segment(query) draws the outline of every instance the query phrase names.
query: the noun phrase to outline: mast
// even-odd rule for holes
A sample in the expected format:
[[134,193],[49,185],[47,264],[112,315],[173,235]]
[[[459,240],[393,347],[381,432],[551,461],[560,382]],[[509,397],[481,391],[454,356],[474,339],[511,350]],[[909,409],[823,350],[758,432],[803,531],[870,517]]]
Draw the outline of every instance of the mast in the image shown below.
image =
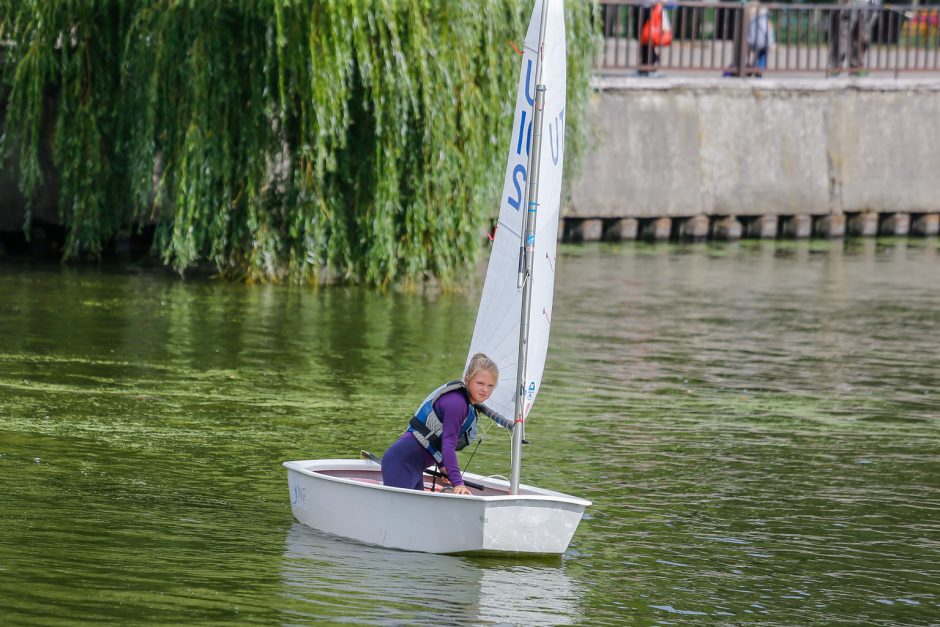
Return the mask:
[[528,352],[529,323],[531,308],[532,275],[536,232],[543,113],[546,88],[542,82],[543,50],[549,0],[542,0],[536,63],[536,92],[533,106],[532,141],[527,169],[528,177],[527,183],[525,224],[520,249],[520,260],[517,287],[522,287],[521,319],[516,381],[518,385],[516,392],[514,408],[514,426],[512,436],[510,494],[518,494],[521,470],[521,454],[524,437],[524,408],[527,380],[526,371]]

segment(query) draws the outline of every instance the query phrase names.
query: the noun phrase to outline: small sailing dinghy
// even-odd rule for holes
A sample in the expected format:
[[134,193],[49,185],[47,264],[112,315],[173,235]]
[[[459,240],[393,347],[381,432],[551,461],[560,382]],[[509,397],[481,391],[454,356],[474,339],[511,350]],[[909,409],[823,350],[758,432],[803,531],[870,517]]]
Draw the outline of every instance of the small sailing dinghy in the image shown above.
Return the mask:
[[566,72],[564,0],[536,0],[526,35],[516,99],[515,114],[498,223],[468,357],[481,351],[497,362],[502,376],[486,406],[502,415],[515,417],[512,438],[512,469],[509,481],[467,473],[462,476],[473,494],[465,496],[431,490],[420,491],[383,486],[380,465],[373,460],[330,459],[286,462],[292,512],[298,521],[313,528],[360,542],[398,549],[436,553],[496,552],[501,553],[562,554],[567,548],[590,501],[520,483],[521,455],[525,420],[538,393],[546,358],[551,318],[564,147]]

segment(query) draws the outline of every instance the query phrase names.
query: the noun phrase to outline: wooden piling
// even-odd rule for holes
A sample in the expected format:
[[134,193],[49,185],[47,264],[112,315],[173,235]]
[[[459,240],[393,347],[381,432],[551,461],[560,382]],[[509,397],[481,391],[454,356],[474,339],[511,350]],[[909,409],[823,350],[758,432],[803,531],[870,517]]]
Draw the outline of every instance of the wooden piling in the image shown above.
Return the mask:
[[808,215],[795,215],[786,217],[781,220],[780,233],[782,237],[797,239],[804,239],[809,238],[812,234],[812,216]]
[[914,216],[911,225],[911,233],[918,236],[929,237],[938,235],[940,232],[940,214],[922,214]]
[[679,226],[679,239],[695,241],[703,241],[707,239],[709,232],[709,219],[704,215],[699,215],[683,219]]
[[716,240],[733,241],[741,238],[743,230],[743,224],[733,216],[727,216],[715,220],[712,225],[712,238]]
[[840,214],[820,216],[814,221],[814,231],[817,236],[825,238],[836,239],[844,237],[845,233],[845,216]]
[[889,214],[883,214],[881,217],[879,232],[883,235],[896,236],[906,236],[910,231],[910,215],[906,213],[893,213]]
[[767,239],[772,239],[776,238],[778,230],[778,217],[775,215],[763,215],[749,221],[745,224],[745,235],[750,238]]
[[639,224],[637,219],[633,218],[621,218],[610,221],[606,229],[604,235],[604,239],[608,241],[631,241],[637,238]]
[[646,240],[657,241],[667,241],[670,239],[672,222],[671,218],[664,217],[654,219],[641,221],[639,228],[641,237]]
[[849,217],[847,223],[847,231],[849,235],[856,236],[870,237],[877,235],[879,222],[879,217],[877,213],[867,211]]
[[603,233],[603,223],[602,219],[596,218],[592,218],[588,219],[580,220],[580,235],[581,241],[590,242],[600,241]]

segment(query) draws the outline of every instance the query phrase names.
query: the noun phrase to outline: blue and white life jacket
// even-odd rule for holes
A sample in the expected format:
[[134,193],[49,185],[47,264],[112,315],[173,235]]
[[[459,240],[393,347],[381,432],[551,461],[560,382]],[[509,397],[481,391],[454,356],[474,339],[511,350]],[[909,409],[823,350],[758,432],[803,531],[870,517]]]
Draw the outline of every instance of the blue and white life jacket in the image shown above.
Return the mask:
[[456,450],[462,450],[477,437],[477,415],[480,413],[489,417],[505,428],[512,429],[512,422],[481,404],[474,405],[470,401],[465,383],[459,379],[442,385],[429,394],[419,407],[410,421],[408,429],[417,440],[434,458],[438,464],[442,463],[442,449],[443,419],[435,413],[433,405],[442,395],[457,390],[461,390],[466,398],[468,409],[467,416],[460,428],[456,445]]

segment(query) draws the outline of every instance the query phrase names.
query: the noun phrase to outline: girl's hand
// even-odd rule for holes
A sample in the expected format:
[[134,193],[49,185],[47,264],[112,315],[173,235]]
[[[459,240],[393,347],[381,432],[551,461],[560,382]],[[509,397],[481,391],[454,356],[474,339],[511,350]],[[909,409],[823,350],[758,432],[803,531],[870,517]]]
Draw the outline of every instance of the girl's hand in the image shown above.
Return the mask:
[[454,494],[463,495],[472,495],[471,491],[464,485],[462,484],[460,485],[454,486],[453,491]]

